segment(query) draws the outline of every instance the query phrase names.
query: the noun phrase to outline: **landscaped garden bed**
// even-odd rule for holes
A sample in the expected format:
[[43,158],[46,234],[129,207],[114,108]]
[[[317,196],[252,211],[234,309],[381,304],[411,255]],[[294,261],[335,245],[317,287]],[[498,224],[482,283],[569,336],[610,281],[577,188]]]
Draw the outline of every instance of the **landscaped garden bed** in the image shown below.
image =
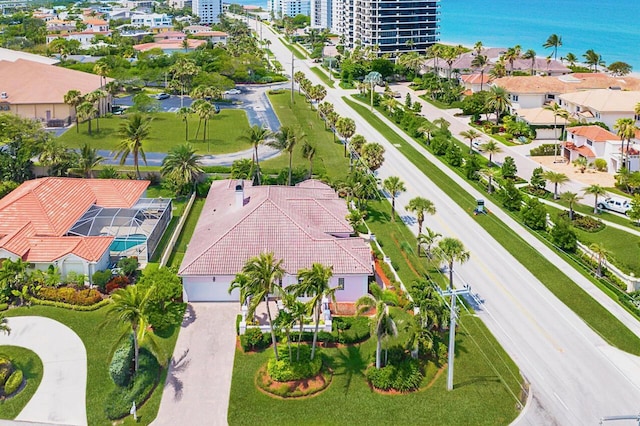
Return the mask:
[[39,357],[32,351],[25,348],[14,346],[0,346],[0,419],[14,419],[29,401],[39,386],[43,373],[43,366]]

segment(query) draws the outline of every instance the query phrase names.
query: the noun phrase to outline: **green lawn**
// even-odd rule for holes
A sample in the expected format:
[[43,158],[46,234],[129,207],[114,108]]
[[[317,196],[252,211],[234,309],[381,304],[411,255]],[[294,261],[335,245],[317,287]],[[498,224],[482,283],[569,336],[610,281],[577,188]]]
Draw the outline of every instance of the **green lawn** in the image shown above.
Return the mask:
[[164,250],[174,231],[183,213],[189,198],[184,196],[178,198],[174,198],[175,194],[171,191],[158,185],[148,187],[146,196],[150,198],[158,198],[160,197],[173,199],[172,203],[173,207],[172,218],[160,241],[158,246],[151,259],[151,262],[158,262],[160,259]]
[[[245,110],[223,109],[207,124],[210,126],[208,143],[202,140],[204,126],[202,125],[197,140],[195,136],[199,120],[195,114],[190,115],[189,124],[190,144],[201,154],[220,154],[237,152],[251,148],[250,144],[237,141],[238,136],[242,135],[249,126]],[[88,123],[81,123],[79,134],[76,128],[71,128],[58,139],[66,146],[77,149],[87,143],[93,148],[113,151],[121,139],[118,134],[120,123],[126,120],[126,116],[111,116],[113,117],[100,119],[100,133],[96,132],[96,121],[92,122],[92,135],[88,136]],[[168,152],[173,146],[185,144],[185,125],[177,114],[171,113],[154,113],[151,125],[150,138],[143,142],[143,147],[146,152]]]
[[[85,402],[87,407],[87,420],[89,425],[110,425],[113,423],[107,419],[104,413],[104,401],[115,386],[109,376],[108,369],[112,353],[123,330],[113,325],[100,328],[105,319],[107,309],[103,308],[89,312],[81,312],[46,306],[32,306],[27,308],[20,308],[12,309],[6,312],[6,316],[20,316],[33,315],[51,318],[64,324],[73,330],[82,340],[87,351],[87,393]],[[143,406],[138,409],[139,424],[148,424],[156,417],[167,371],[164,370],[159,383],[150,399]],[[179,326],[172,333],[167,339],[158,338],[163,350],[170,357],[172,353],[178,336]]]
[[13,346],[0,346],[0,356],[9,358],[14,366],[22,371],[23,375],[27,382],[25,387],[16,396],[4,401],[0,399],[0,419],[12,420],[18,415],[29,401],[37,389],[42,379],[43,371],[43,364],[39,357],[32,351],[23,347]]
[[[254,382],[257,370],[273,355],[270,347],[258,354],[245,354],[240,350],[236,351],[228,417],[229,425],[254,425],[259,424],[298,425],[302,424],[319,425],[369,425],[373,422],[381,424],[418,424],[434,422],[445,425],[507,425],[519,414],[515,407],[520,394],[520,378],[517,368],[487,331],[478,318],[462,313],[460,330],[456,339],[456,362],[453,392],[446,391],[446,370],[428,389],[404,395],[382,395],[372,391],[364,377],[365,370],[374,360],[376,339],[370,339],[358,345],[321,349],[334,373],[332,383],[325,391],[314,397],[288,400],[272,398],[258,390]],[[409,316],[395,307],[391,309],[402,330],[402,323]],[[499,354],[491,365],[485,361],[484,352]],[[403,342],[402,334],[397,339],[390,341],[390,345]],[[424,387],[433,376],[432,372],[423,382]]]
[[[640,339],[586,292],[578,286],[560,270],[527,243],[515,232],[494,216],[493,214],[477,216],[478,223],[488,232],[567,306],[579,316],[593,329],[612,345],[635,355],[640,355]],[[363,117],[432,181],[436,185],[441,188],[447,188],[447,194],[462,208],[471,215],[475,206],[475,200],[462,188],[377,117],[370,113],[367,107],[353,101],[347,97],[342,98],[359,114]]]
[[315,67],[311,67],[311,71],[315,74],[322,80],[324,84],[332,88],[333,88],[335,84],[333,80],[331,80],[326,72],[322,69],[320,67],[314,66]]
[[205,199],[201,198],[196,198],[179,237],[177,238],[176,243],[167,263],[167,267],[174,267],[179,268],[187,248],[187,246],[194,232],[197,223],[205,203]]
[[[306,101],[304,96],[296,92],[294,109],[291,108],[291,92],[286,90],[281,93],[268,96],[281,123],[291,126],[297,126],[307,135],[306,139],[316,146],[316,154],[313,161],[313,171],[315,175],[325,176],[334,181],[343,179],[347,176],[349,160],[344,155],[344,147],[339,141],[334,142],[331,130],[325,130],[324,123]],[[265,172],[278,170],[288,167],[288,155],[284,153],[275,158],[264,162],[260,164]],[[293,160],[293,169],[300,167],[308,170],[310,162],[302,157],[302,144],[298,144],[294,149]]]

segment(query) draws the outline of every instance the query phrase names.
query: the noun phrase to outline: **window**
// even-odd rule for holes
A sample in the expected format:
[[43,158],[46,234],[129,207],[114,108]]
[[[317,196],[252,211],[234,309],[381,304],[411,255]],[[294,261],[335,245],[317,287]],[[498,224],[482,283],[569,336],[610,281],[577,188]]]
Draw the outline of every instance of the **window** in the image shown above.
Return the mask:
[[519,96],[517,95],[510,95],[512,101],[518,102],[519,98]]
[[581,110],[580,106],[576,106],[576,112],[580,112]]
[[340,290],[344,290],[345,280],[344,278],[338,278],[338,289]]

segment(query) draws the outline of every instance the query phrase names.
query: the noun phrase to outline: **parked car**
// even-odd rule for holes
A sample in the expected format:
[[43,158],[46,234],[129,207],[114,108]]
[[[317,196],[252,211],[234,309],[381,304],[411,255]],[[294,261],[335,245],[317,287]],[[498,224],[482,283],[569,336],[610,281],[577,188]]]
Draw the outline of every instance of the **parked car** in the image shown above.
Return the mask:
[[238,89],[231,89],[226,91],[225,90],[225,95],[236,95],[241,94],[241,91]]
[[113,105],[111,110],[112,114],[117,115],[121,115],[126,113],[127,109],[131,108],[129,107],[131,106],[123,105]]
[[628,215],[629,210],[631,209],[631,205],[628,200],[620,198],[608,197],[603,200],[598,202],[597,207],[600,209],[604,209],[617,212],[623,214]]
[[395,90],[392,94],[393,97],[396,98],[401,98],[402,96],[400,92],[396,91]]
[[162,100],[170,98],[170,95],[166,93],[160,93],[155,96],[155,99],[160,100]]
[[478,140],[473,140],[472,145],[473,149],[474,149],[478,151],[483,151],[482,145],[484,144],[482,141]]

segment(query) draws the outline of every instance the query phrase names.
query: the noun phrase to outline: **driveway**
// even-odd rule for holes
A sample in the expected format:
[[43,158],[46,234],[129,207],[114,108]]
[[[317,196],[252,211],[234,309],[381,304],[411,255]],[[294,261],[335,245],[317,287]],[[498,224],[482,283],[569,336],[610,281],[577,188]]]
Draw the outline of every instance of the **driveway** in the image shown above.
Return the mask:
[[80,338],[68,327],[54,320],[44,317],[26,316],[8,318],[8,323],[11,328],[11,335],[0,334],[0,345],[13,345],[30,349],[40,357],[44,367],[43,377],[38,389],[16,419],[24,422],[75,425],[86,425],[86,394],[87,360],[85,348]]
[[188,305],[187,312],[179,335],[167,378],[157,418],[152,424],[156,426],[191,425],[226,425],[235,350],[235,320],[240,308],[238,302],[213,302],[211,303],[193,303]]

